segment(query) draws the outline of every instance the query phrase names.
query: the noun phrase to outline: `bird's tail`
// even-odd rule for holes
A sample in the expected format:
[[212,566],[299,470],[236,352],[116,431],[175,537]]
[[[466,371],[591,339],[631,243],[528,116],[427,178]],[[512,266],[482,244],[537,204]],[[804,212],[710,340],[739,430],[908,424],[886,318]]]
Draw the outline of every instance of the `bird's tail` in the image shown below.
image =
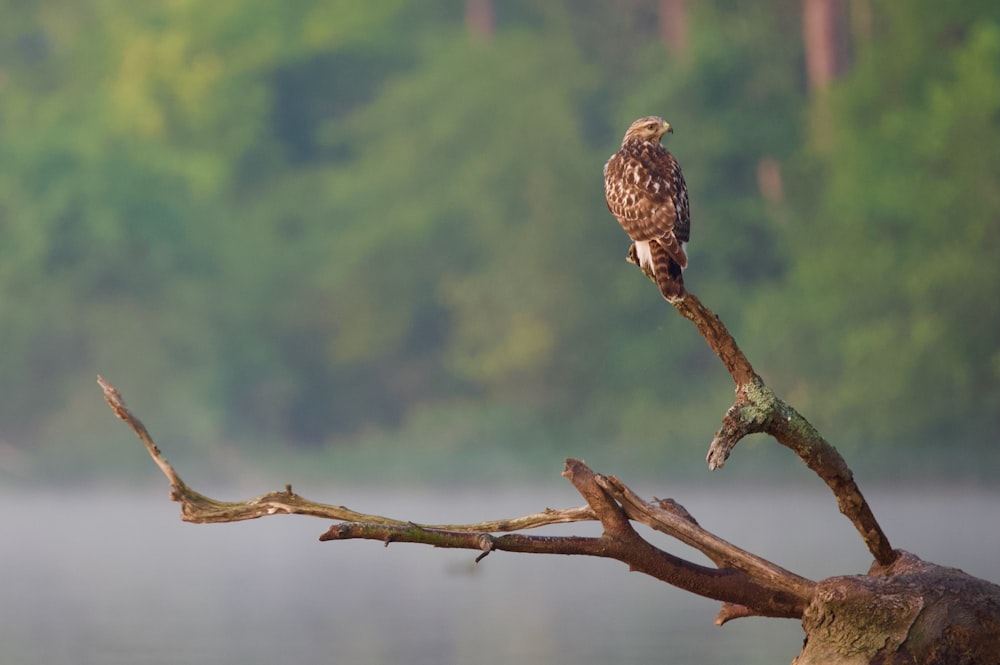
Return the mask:
[[653,262],[654,274],[658,286],[664,298],[668,301],[673,302],[683,299],[686,294],[684,285],[681,265],[671,257],[667,250],[659,242],[653,241],[650,245],[650,251]]

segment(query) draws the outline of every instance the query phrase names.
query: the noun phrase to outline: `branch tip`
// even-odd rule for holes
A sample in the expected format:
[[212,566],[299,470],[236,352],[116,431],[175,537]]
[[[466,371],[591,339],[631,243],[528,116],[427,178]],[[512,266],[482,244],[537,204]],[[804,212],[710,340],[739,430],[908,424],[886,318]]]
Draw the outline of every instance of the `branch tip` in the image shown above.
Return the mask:
[[758,616],[754,612],[744,605],[729,603],[723,603],[722,607],[712,622],[718,626],[722,626],[729,621],[739,618]]

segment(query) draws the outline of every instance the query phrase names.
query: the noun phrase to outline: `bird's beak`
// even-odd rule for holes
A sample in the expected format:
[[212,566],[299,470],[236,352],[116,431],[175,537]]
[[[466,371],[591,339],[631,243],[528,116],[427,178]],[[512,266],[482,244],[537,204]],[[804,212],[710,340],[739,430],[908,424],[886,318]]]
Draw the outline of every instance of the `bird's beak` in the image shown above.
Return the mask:
[[673,133],[673,129],[671,125],[667,122],[663,122],[663,134],[669,133],[671,134]]

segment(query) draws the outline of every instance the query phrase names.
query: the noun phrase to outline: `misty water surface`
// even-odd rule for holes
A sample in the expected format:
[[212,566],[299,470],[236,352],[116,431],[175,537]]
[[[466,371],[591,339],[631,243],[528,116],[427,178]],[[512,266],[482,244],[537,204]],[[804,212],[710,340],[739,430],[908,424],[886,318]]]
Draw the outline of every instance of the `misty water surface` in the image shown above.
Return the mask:
[[[0,493],[5,510],[0,561],[0,662],[24,664],[195,663],[203,664],[316,663],[439,665],[651,663],[788,663],[800,648],[802,633],[797,621],[742,619],[719,629],[711,623],[719,604],[680,592],[612,561],[493,553],[477,566],[472,563],[475,553],[368,541],[318,543],[327,521],[283,516],[229,525],[190,525],[179,522],[177,509],[160,485],[148,491],[84,493]],[[657,493],[655,487],[635,487],[646,495],[673,496],[691,510],[703,526],[796,572],[814,578],[866,571],[871,559],[825,489],[728,489],[722,492],[690,486]],[[869,497],[894,546],[995,581],[1000,580],[1000,492],[955,487],[868,491]],[[397,491],[314,487],[302,492],[314,499],[415,520],[469,521],[581,504],[571,489]],[[568,525],[545,532],[595,534],[593,525]],[[217,492],[217,498],[245,498],[254,492]],[[690,555],[681,545],[668,545],[672,552]]]

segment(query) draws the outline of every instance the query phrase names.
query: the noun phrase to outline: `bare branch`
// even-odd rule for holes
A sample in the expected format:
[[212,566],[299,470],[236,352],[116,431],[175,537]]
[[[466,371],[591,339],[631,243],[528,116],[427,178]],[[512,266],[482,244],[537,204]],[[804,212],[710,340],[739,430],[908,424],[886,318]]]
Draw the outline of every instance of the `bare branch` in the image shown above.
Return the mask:
[[[691,321],[730,374],[736,386],[737,400],[723,417],[722,426],[711,442],[706,460],[711,470],[721,468],[738,442],[748,434],[766,433],[791,450],[830,487],[836,497],[839,509],[855,526],[875,560],[884,565],[890,564],[897,556],[853,479],[852,473],[837,449],[827,442],[810,423],[771,391],[756,372],[722,321],[689,290],[685,297],[672,303],[680,314]],[[639,267],[646,277],[655,283],[655,275],[638,261],[633,244],[625,260]]]
[[546,554],[588,555],[605,557],[607,548],[603,538],[581,537],[532,536],[513,533],[496,536],[484,533],[429,528],[414,524],[405,525],[390,525],[352,522],[333,525],[320,537],[320,541],[359,539],[380,540],[387,546],[391,543],[398,542],[416,543],[430,545],[435,547],[480,550],[485,554],[494,551]]
[[[742,616],[800,617],[810,599],[815,584],[730,546],[734,559],[758,561],[758,567],[747,563],[745,571],[730,567],[715,569],[698,565],[657,549],[639,536],[629,523],[628,509],[617,503],[611,492],[630,495],[629,505],[651,507],[618,482],[596,474],[582,461],[568,459],[564,474],[587,500],[594,513],[599,516],[605,528],[604,534],[599,538],[536,536],[517,534],[495,535],[424,527],[416,524],[398,525],[347,523],[334,525],[320,537],[321,541],[340,540],[360,538],[383,541],[386,545],[393,542],[421,543],[438,547],[478,550],[483,552],[477,561],[491,551],[595,556],[615,559],[627,564],[632,570],[644,573],[694,593],[727,602],[727,606],[740,607]],[[681,540],[710,551],[724,541],[698,528],[695,535],[688,534]],[[689,524],[688,519],[660,508],[651,508]],[[711,545],[701,542],[702,535]]]
[[172,467],[162,455],[143,423],[133,416],[128,409],[120,392],[99,374],[96,380],[102,389],[106,401],[117,417],[125,421],[142,442],[153,459],[167,478],[172,488],[176,489],[185,486]]
[[[125,421],[145,446],[151,457],[171,484],[171,499],[181,504],[182,520],[194,523],[213,523],[243,521],[278,514],[298,514],[343,521],[404,527],[412,526],[413,522],[358,512],[343,506],[335,506],[311,501],[293,493],[290,484],[282,491],[275,491],[241,502],[224,502],[203,495],[193,490],[185,484],[154,442],[144,424],[128,409],[120,392],[100,375],[98,380],[107,402],[118,418]],[[507,532],[535,528],[554,524],[596,520],[596,516],[588,506],[556,510],[548,508],[541,512],[520,517],[480,522],[475,524],[441,525],[425,525],[426,528],[470,532]]]
[[[631,570],[641,572],[693,593],[718,600],[747,607],[749,615],[774,617],[799,618],[809,602],[813,583],[760,560],[773,571],[782,571],[788,577],[777,584],[773,575],[760,576],[758,568],[752,573],[729,566],[713,569],[690,562],[658,549],[639,536],[629,521],[629,505],[637,514],[650,515],[649,506],[640,500],[618,481],[596,474],[582,462],[568,458],[564,473],[599,516],[605,528],[604,537],[607,541],[607,556],[628,564]],[[679,523],[695,526],[692,518],[677,511],[662,510],[670,526],[660,530],[683,533],[693,546],[700,550],[717,552],[724,541],[696,527],[697,531],[687,531]],[[617,502],[615,494],[630,498],[625,506]]]
[[707,307],[695,296],[689,292],[686,297],[673,304],[680,314],[694,323],[700,333],[725,366],[738,387],[761,380],[719,317]]
[[816,583],[799,576],[728,542],[701,528],[685,509],[672,501],[665,507],[644,501],[617,478],[597,475],[597,483],[622,505],[628,517],[673,537],[703,553],[719,568],[735,568],[743,571],[760,583],[804,600],[811,598]]
[[693,322],[706,341],[727,368],[736,385],[736,401],[723,417],[722,426],[713,439],[707,457],[708,466],[713,470],[722,466],[737,443],[750,433],[766,433],[793,452],[828,485],[835,495],[839,510],[853,523],[875,560],[884,565],[891,563],[897,556],[853,478],[852,472],[837,449],[824,439],[808,421],[772,391],[754,370],[721,320],[688,291],[687,297],[673,304],[679,313]]
[[[309,501],[291,491],[291,487],[242,502],[221,502],[196,492],[187,486],[159,450],[145,426],[129,411],[120,393],[108,382],[99,376],[99,383],[111,408],[134,431],[171,484],[171,498],[182,504],[182,520],[196,523],[237,521],[278,514],[303,514],[340,521],[321,536],[322,541],[362,538],[389,542],[408,542],[480,551],[477,562],[493,551],[588,555],[617,559],[630,567],[691,592],[743,607],[746,615],[799,618],[807,606],[814,583],[740,550],[702,529],[680,505],[668,500],[655,505],[643,501],[617,479],[600,476],[579,460],[567,459],[564,474],[587,501],[588,506],[559,510],[550,509],[525,517],[460,525],[423,525]],[[718,566],[718,570],[699,565],[662,551],[641,538],[631,525],[633,518],[706,552]],[[491,533],[527,529],[550,524],[597,519],[605,529],[600,538],[533,536],[517,533]]]

